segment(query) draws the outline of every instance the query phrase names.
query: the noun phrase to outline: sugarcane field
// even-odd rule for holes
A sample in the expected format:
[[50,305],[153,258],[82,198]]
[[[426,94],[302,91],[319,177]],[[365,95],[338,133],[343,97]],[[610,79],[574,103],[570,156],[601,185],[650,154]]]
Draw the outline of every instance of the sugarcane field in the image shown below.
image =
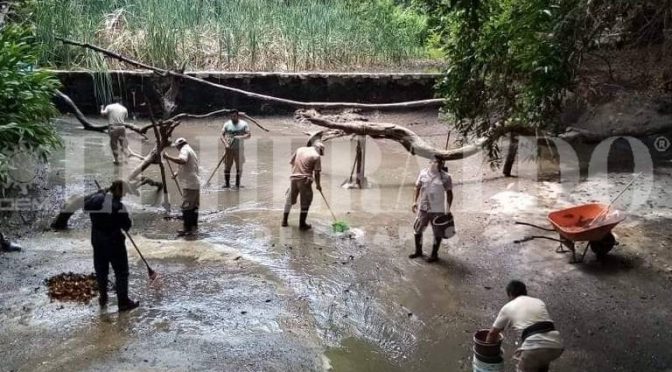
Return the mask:
[[486,372],[609,371],[672,371],[672,236],[668,230],[672,215],[672,0],[595,1],[271,0],[65,0],[0,0],[0,371],[463,371]]

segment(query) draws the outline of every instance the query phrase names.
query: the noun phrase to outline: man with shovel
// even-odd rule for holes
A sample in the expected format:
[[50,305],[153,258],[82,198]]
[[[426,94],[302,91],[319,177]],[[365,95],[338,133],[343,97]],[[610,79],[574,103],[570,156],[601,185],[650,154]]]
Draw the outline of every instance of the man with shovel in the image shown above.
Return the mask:
[[182,185],[182,192],[183,202],[181,207],[183,216],[183,230],[178,231],[178,236],[184,236],[196,234],[198,227],[198,210],[200,203],[200,192],[199,163],[197,155],[193,149],[184,138],[179,138],[174,142],[174,146],[179,150],[179,157],[173,157],[165,153],[162,155],[167,161],[171,161],[179,165],[178,171],[172,177],[177,177]]
[[320,179],[321,165],[321,158],[324,154],[324,145],[320,141],[315,141],[312,146],[301,147],[296,150],[290,161],[292,168],[292,174],[290,177],[290,187],[287,194],[282,223],[283,227],[288,226],[288,218],[292,205],[296,204],[297,198],[300,195],[300,222],[299,226],[300,230],[310,230],[312,226],[306,223],[307,214],[313,199],[312,183],[314,179],[317,191],[322,191]]
[[99,292],[99,303],[101,307],[105,307],[108,301],[107,288],[110,263],[115,273],[118,308],[120,312],[128,311],[138,307],[140,303],[131,300],[128,296],[128,279],[129,273],[127,252],[125,245],[125,237],[122,231],[128,231],[132,224],[127,210],[122,202],[122,197],[129,192],[135,192],[129,184],[118,179],[107,189],[87,196],[84,203],[84,211],[89,213],[91,221],[91,240],[93,248],[94,264]]

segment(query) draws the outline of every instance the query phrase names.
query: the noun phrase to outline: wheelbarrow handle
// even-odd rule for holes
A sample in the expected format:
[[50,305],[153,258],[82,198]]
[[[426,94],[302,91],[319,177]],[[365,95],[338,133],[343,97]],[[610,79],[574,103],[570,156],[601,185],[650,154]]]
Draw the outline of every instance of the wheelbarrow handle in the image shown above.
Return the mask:
[[537,235],[533,236],[526,236],[522,239],[514,240],[514,244],[518,244],[532,240],[537,239],[544,239],[558,242],[564,244],[564,242],[562,239],[552,238],[554,237],[540,236]]
[[513,222],[518,225],[524,225],[534,227],[545,231],[549,231],[551,232],[555,231],[555,229],[544,227],[537,225],[529,223],[518,221]]

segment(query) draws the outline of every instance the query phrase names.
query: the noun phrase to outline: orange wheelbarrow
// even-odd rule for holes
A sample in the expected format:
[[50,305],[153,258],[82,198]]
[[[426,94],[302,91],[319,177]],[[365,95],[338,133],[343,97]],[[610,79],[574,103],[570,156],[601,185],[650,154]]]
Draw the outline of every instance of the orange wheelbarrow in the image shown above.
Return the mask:
[[[560,242],[559,248],[555,252],[564,253],[571,251],[572,255],[572,263],[582,262],[589,247],[596,255],[601,260],[617,243],[611,230],[626,218],[625,214],[617,210],[610,210],[609,205],[597,203],[591,203],[551,212],[547,217],[553,228],[548,228],[524,222],[515,221],[516,224],[531,226],[546,231],[559,232],[559,238],[537,235],[527,236],[513,242],[518,244],[535,239],[545,239]],[[579,261],[576,256],[576,245],[581,242],[587,242]]]

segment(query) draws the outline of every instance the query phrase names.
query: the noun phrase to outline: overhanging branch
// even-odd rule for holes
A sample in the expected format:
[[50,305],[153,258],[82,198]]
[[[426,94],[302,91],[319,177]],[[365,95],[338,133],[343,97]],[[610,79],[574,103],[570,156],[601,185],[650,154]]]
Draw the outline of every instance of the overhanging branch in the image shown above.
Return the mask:
[[218,89],[225,90],[263,101],[300,108],[327,109],[334,109],[353,108],[382,110],[389,109],[401,109],[422,108],[439,107],[444,103],[444,99],[432,99],[402,102],[393,103],[375,104],[344,102],[306,102],[287,99],[256,93],[224,85],[211,82],[197,77],[188,75],[180,72],[163,69],[134,60],[111,51],[89,43],[83,43],[59,37],[55,38],[65,44],[77,46],[94,50],[107,56],[121,61],[142,69],[150,70],[162,76],[171,76],[193,81]]
[[339,130],[346,134],[368,135],[373,138],[386,139],[392,140],[398,142],[410,153],[424,158],[433,159],[437,158],[446,161],[459,160],[478,153],[485,142],[485,138],[480,138],[474,141],[474,143],[457,149],[444,150],[436,149],[411,130],[394,124],[384,123],[362,122],[334,122],[323,117],[314,110],[298,110],[295,116],[299,119],[306,120],[316,125],[334,130]]

